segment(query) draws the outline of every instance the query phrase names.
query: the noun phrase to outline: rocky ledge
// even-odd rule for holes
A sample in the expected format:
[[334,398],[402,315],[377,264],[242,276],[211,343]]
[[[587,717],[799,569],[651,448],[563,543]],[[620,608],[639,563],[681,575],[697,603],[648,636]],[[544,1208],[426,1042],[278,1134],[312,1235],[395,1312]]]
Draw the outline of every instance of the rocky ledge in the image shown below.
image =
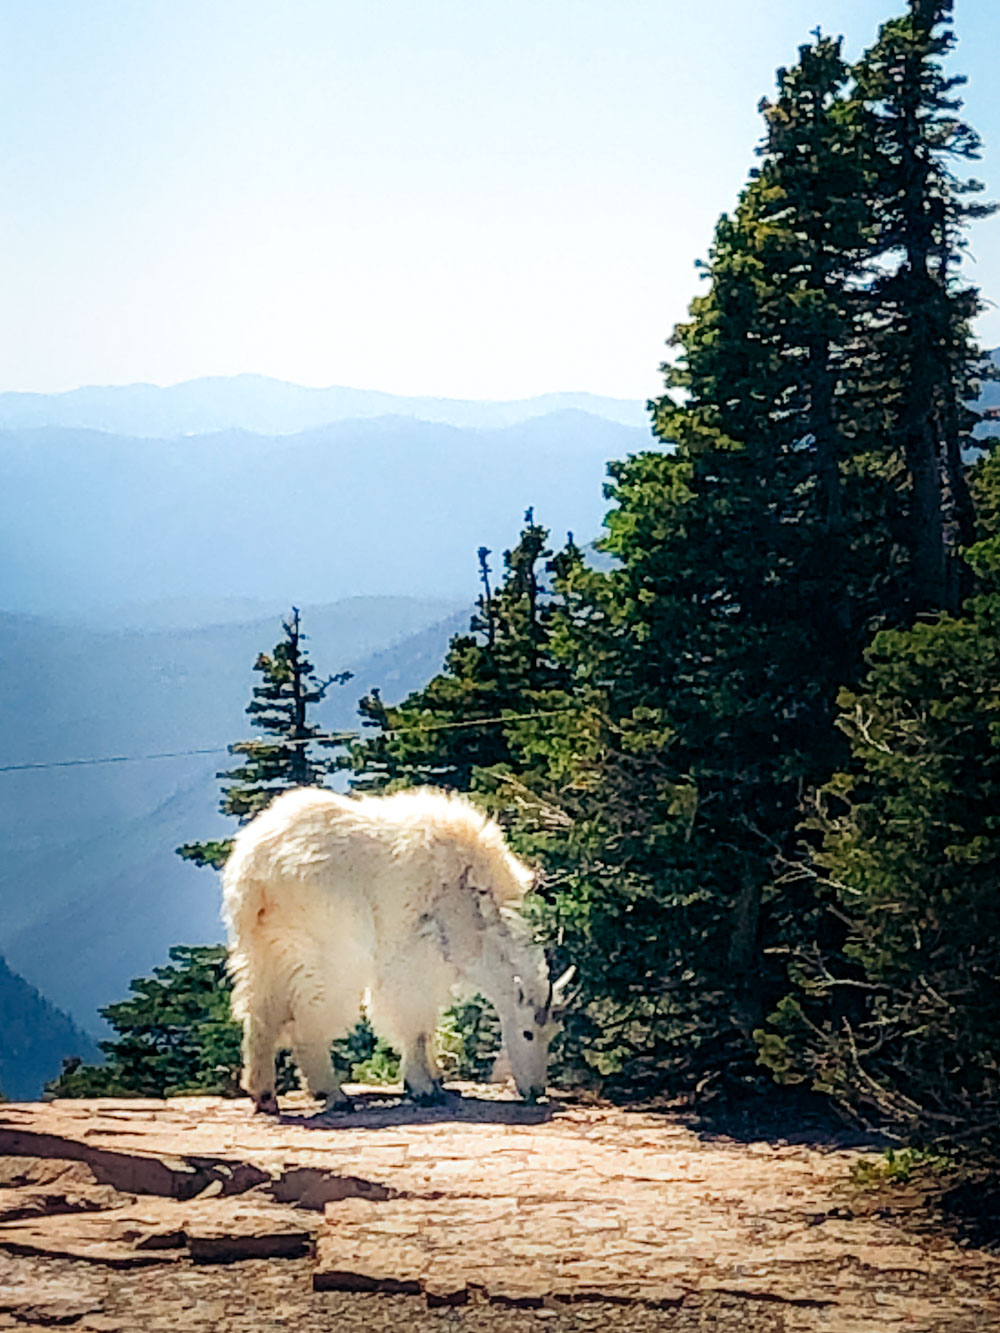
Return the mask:
[[316,1301],[325,1292],[378,1292],[417,1298],[428,1306],[503,1305],[548,1311],[590,1303],[680,1311],[714,1295],[781,1310],[781,1329],[952,1329],[1000,1327],[1000,1257],[965,1248],[942,1234],[914,1229],[898,1218],[858,1213],[845,1187],[858,1148],[706,1137],[668,1115],[568,1102],[526,1107],[493,1088],[463,1086],[441,1107],[414,1107],[386,1089],[356,1089],[353,1111],[316,1116],[304,1097],[287,1098],[277,1119],[251,1115],[249,1103],[212,1098],[74,1101],[0,1106],[0,1256],[0,1325],[57,1324],[108,1330],[109,1274],[263,1260],[288,1264],[300,1283],[305,1262]]

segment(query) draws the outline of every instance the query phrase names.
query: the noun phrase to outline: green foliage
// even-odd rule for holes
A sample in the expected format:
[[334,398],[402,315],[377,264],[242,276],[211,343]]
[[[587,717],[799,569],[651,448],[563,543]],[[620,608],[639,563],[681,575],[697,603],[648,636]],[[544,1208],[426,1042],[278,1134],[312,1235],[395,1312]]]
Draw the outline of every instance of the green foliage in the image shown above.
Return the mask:
[[778,868],[794,856],[801,793],[825,777],[839,750],[831,721],[838,685],[857,674],[867,621],[876,610],[896,615],[903,598],[893,525],[899,498],[879,449],[878,416],[857,390],[864,311],[857,298],[873,225],[866,199],[869,159],[847,113],[846,72],[836,42],[819,38],[793,70],[779,73],[779,97],[765,108],[768,138],[734,215],[721,220],[705,271],[710,285],[673,336],[679,359],[665,368],[669,393],[653,405],[655,431],[668,448],[612,464],[605,550],[615,561],[602,573],[569,566],[556,582],[561,604],[554,642],[562,660],[574,663],[574,698],[588,706],[571,731],[536,742],[554,773],[569,828],[558,831],[556,923],[567,953],[580,966],[585,1015],[569,1034],[580,1058],[625,1081],[755,1076],[753,1032],[784,984],[778,947],[801,902]]
[[950,1178],[956,1170],[956,1160],[953,1155],[917,1147],[907,1147],[896,1149],[890,1147],[877,1157],[863,1158],[852,1165],[850,1176],[851,1182],[856,1188],[864,1190],[877,1190],[887,1185],[908,1184],[916,1178],[925,1178],[929,1175],[938,1178]]
[[954,0],[909,0],[907,15],[888,21],[855,69],[854,120],[871,145],[875,269],[871,285],[869,354],[878,372],[891,441],[908,473],[907,543],[910,555],[910,611],[945,608],[956,612],[971,583],[959,551],[972,541],[974,521],[961,453],[975,419],[965,405],[972,398],[977,356],[969,325],[981,308],[977,292],[961,283],[956,268],[966,244],[962,227],[968,220],[989,215],[993,206],[971,202],[981,184],[955,176],[954,163],[980,157],[979,137],[960,117],[961,101],[955,94],[965,78],[946,76],[941,62],[956,43],[950,27]]
[[[1000,633],[1000,597],[992,591],[974,598],[966,621],[949,617],[876,636],[868,655],[870,668],[863,689],[841,693],[839,725],[849,740],[851,764],[827,784],[809,828],[820,838],[812,860],[823,911],[838,925],[799,950],[791,973],[797,992],[776,1009],[760,1057],[785,1082],[804,1078],[860,1117],[925,1141],[953,1138],[1000,1140],[1000,894]],[[973,561],[990,556],[976,548]]]
[[480,995],[452,1006],[444,1015],[436,1033],[437,1053],[445,1078],[480,1082],[489,1080],[500,1046],[500,1031],[498,1018],[491,1005]]
[[189,860],[197,865],[221,871],[227,862],[233,848],[234,838],[228,838],[185,844],[175,850],[182,859]]
[[[964,221],[992,211],[967,199],[981,187],[955,178],[952,163],[978,155],[978,138],[958,117],[957,78],[945,78],[939,62],[953,44],[950,0],[910,0],[908,15],[887,23],[857,68],[850,120],[870,142],[873,255],[879,261],[867,294],[869,361],[884,409],[888,460],[896,459],[906,482],[903,509],[908,572],[901,624],[876,635],[867,653],[867,677],[841,692],[836,724],[849,746],[842,769],[826,783],[803,830],[813,854],[797,871],[805,902],[785,940],[790,986],[758,1033],[761,1063],[781,1082],[805,1082],[857,1117],[922,1142],[1000,1143],[1000,1027],[996,721],[998,648],[997,463],[989,458],[970,475],[962,455],[975,419],[964,403],[973,396],[978,357],[968,329],[979,298],[955,278]],[[944,607],[956,613],[912,623],[912,612]],[[976,578],[978,595],[959,608]]]
[[396,1084],[400,1079],[400,1056],[384,1040],[380,1039],[373,1044],[370,1054],[364,1059],[353,1066],[352,1079],[357,1082],[367,1084]]
[[570,670],[552,656],[549,643],[555,610],[547,581],[553,553],[547,547],[548,534],[528,510],[518,544],[504,554],[505,578],[496,593],[489,586],[488,549],[480,548],[479,557],[483,590],[469,633],[452,639],[442,672],[400,704],[387,708],[376,689],[359,704],[364,725],[376,734],[353,746],[346,762],[353,772],[352,786],[357,790],[378,790],[425,784],[465,791],[478,787],[493,788],[526,767],[516,726],[503,720],[567,706]]
[[[345,684],[352,676],[348,671],[320,680],[306,654],[298,609],[293,607],[291,617],[282,624],[284,636],[271,653],[260,653],[253,669],[261,675],[261,683],[255,686],[247,710],[253,726],[266,732],[268,739],[239,741],[229,747],[231,754],[245,756],[240,767],[217,774],[223,785],[220,807],[223,814],[236,817],[241,824],[248,822],[281,791],[300,786],[320,786],[340,764],[335,756],[325,758],[317,751],[342,749],[347,737],[327,734],[309,720],[309,710],[321,702],[332,684]],[[182,845],[177,854],[200,865],[222,869],[232,848],[232,838]]]
[[240,1060],[240,1030],[230,1017],[226,951],[222,946],[176,947],[170,950],[170,963],[131,983],[131,998],[103,1009],[102,1015],[116,1031],[118,1038],[100,1043],[107,1062],[99,1067],[70,1062],[46,1091],[52,1097],[130,1096],[160,1097],[190,1093],[236,1095]]

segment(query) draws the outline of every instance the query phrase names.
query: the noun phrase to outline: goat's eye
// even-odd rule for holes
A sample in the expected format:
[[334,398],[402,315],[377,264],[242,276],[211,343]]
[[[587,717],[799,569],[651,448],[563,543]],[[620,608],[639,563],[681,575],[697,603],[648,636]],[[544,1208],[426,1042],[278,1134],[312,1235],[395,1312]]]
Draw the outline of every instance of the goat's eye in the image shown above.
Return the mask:
[[534,1040],[534,1033],[529,1030],[524,1030],[522,1034],[525,1040],[529,1042]]

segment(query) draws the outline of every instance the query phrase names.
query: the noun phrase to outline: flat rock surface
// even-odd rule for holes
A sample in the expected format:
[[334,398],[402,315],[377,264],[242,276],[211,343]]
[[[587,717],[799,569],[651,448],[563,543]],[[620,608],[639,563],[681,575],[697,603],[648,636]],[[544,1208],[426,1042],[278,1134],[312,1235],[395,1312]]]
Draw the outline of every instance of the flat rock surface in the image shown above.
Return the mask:
[[316,1117],[304,1096],[285,1098],[280,1119],[252,1115],[248,1102],[208,1098],[77,1101],[0,1106],[0,1327],[157,1328],[186,1326],[212,1328],[438,1327],[442,1319],[471,1328],[587,1327],[827,1330],[1000,1330],[1000,1257],[962,1246],[940,1231],[914,1228],[905,1217],[862,1215],[852,1204],[848,1173],[865,1150],[830,1145],[704,1136],[671,1115],[578,1103],[525,1106],[495,1089],[465,1086],[441,1107],[415,1107],[383,1089],[355,1089],[355,1110]]

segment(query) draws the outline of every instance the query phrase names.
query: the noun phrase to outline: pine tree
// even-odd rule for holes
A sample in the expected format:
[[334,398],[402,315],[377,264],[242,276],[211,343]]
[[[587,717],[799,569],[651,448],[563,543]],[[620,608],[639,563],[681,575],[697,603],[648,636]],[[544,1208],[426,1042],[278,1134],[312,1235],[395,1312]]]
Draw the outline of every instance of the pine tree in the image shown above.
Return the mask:
[[[768,124],[762,159],[732,215],[721,220],[706,270],[711,284],[674,335],[679,361],[665,368],[669,393],[654,405],[655,431],[669,448],[613,465],[607,550],[618,562],[606,576],[583,575],[590,589],[562,635],[604,730],[597,746],[580,732],[580,787],[593,793],[573,819],[577,858],[560,905],[571,956],[584,949],[584,989],[622,1045],[603,1054],[632,1080],[648,1071],[753,1071],[756,1028],[786,987],[783,961],[791,950],[827,947],[838,931],[817,908],[815,883],[804,868],[798,828],[805,798],[844,757],[843,740],[833,725],[838,688],[861,680],[864,648],[873,624],[904,625],[928,601],[913,447],[900,384],[919,359],[918,299],[887,277],[894,164],[868,66],[853,89],[837,43],[818,36],[791,71],[780,71],[778,98],[761,106]],[[975,360],[966,325],[974,303],[950,283],[961,223],[970,213],[957,182],[936,175],[941,244],[927,264],[939,291],[938,376],[929,414],[939,433],[936,456],[947,480],[938,509],[955,534],[967,531],[959,440],[970,419],[961,406]],[[905,339],[888,326],[888,298],[913,303]],[[938,148],[969,148],[971,131],[941,123]],[[912,267],[905,229],[902,238],[904,280]]]
[[138,978],[131,983],[132,996],[100,1011],[118,1035],[99,1043],[107,1059],[102,1066],[81,1065],[79,1060],[67,1062],[62,1074],[47,1090],[49,1096],[76,1097],[136,1095],[158,1097],[188,1093],[236,1095],[241,1058],[241,1032],[230,1016],[229,997],[231,988],[226,969],[226,950],[221,946],[172,947],[169,964],[155,969],[150,977]]
[[982,185],[956,176],[950,163],[979,157],[980,139],[958,116],[962,101],[953,95],[966,79],[945,76],[940,62],[955,44],[950,25],[954,0],[908,0],[908,14],[887,23],[856,69],[855,113],[873,147],[876,245],[882,271],[874,284],[870,353],[880,364],[881,393],[890,413],[891,440],[904,461],[909,478],[908,542],[912,558],[910,613],[946,608],[955,611],[970,584],[959,551],[972,540],[972,507],[961,454],[975,420],[966,408],[981,357],[971,337],[970,322],[981,306],[976,291],[960,283],[955,268],[964,248],[964,224],[993,210],[969,200]]
[[[996,920],[995,733],[998,603],[996,529],[998,470],[992,458],[978,470],[979,532],[963,451],[977,417],[968,408],[981,362],[969,328],[979,297],[956,278],[966,221],[993,211],[968,199],[982,187],[955,177],[950,163],[978,156],[979,138],[958,116],[960,78],[945,78],[940,62],[952,47],[951,0],[910,0],[907,15],[887,23],[859,65],[853,115],[873,146],[874,250],[880,260],[870,290],[867,336],[872,379],[887,409],[886,441],[907,479],[908,613],[899,629],[878,634],[868,652],[865,682],[842,693],[837,724],[850,744],[842,770],[828,783],[803,833],[815,842],[810,864],[801,871],[814,877],[813,907],[790,946],[790,988],[760,1035],[762,1059],[782,1081],[806,1081],[858,1116],[922,1139],[979,1133],[999,1142],[1000,1095],[994,1058],[1000,1036],[1000,1004],[995,985],[1000,921]],[[925,614],[943,607],[954,613],[933,619]]]
[[[900,499],[885,448],[886,417],[873,400],[882,393],[866,376],[870,312],[865,290],[874,256],[873,147],[853,108],[839,41],[818,36],[791,70],[778,70],[778,99],[761,103],[767,127],[760,168],[753,173],[732,218],[722,218],[706,271],[712,285],[672,337],[680,360],[664,367],[669,393],[656,403],[655,430],[661,440],[678,443],[692,460],[692,482],[705,513],[712,495],[720,542],[740,551],[738,585],[729,569],[709,576],[727,580],[740,606],[756,619],[806,623],[834,680],[853,670],[872,615],[898,617],[903,574],[898,554]],[[741,544],[728,538],[733,518],[743,527]]]
[[560,772],[569,852],[555,867],[562,890],[554,909],[568,956],[581,959],[582,989],[595,1024],[579,1028],[580,1045],[629,1082],[684,1074],[752,1076],[756,1055],[753,1035],[783,981],[773,950],[797,905],[779,870],[794,854],[802,793],[826,776],[839,750],[831,724],[838,684],[858,671],[867,618],[893,596],[899,576],[891,532],[870,517],[893,512],[892,483],[873,455],[876,415],[852,395],[864,311],[855,294],[866,273],[872,220],[864,199],[871,166],[851,120],[839,44],[821,36],[779,80],[778,98],[763,107],[768,129],[761,160],[731,217],[721,219],[706,270],[711,285],[673,336],[681,357],[665,371],[671,394],[654,403],[655,431],[667,447],[612,465],[606,550],[616,561],[605,574],[567,564],[561,581],[552,644],[574,673],[570,694],[580,704],[572,740],[557,735],[548,744],[549,773]]
[[517,728],[522,715],[566,705],[563,691],[570,671],[553,660],[548,644],[554,609],[549,583],[552,558],[547,530],[535,522],[533,511],[528,509],[518,543],[504,554],[504,579],[495,591],[490,584],[489,551],[483,546],[478,553],[482,589],[468,633],[453,637],[441,673],[398,705],[387,707],[376,689],[360,702],[364,724],[376,733],[352,747],[347,763],[354,773],[352,784],[358,791],[427,784],[464,791],[488,790],[524,769]]
[[[284,636],[271,653],[260,653],[253,669],[261,675],[261,683],[255,686],[246,712],[251,716],[251,725],[266,732],[269,739],[239,741],[228,747],[231,754],[245,756],[242,766],[217,774],[223,785],[220,812],[237,818],[240,824],[248,822],[281,791],[300,786],[322,786],[339,765],[336,756],[324,757],[315,751],[342,751],[349,736],[327,733],[309,720],[309,711],[323,700],[332,684],[345,684],[352,675],[346,671],[320,680],[306,654],[299,610],[293,607],[291,617],[282,623]],[[232,839],[185,844],[176,850],[182,858],[219,869],[224,865],[232,846]]]

